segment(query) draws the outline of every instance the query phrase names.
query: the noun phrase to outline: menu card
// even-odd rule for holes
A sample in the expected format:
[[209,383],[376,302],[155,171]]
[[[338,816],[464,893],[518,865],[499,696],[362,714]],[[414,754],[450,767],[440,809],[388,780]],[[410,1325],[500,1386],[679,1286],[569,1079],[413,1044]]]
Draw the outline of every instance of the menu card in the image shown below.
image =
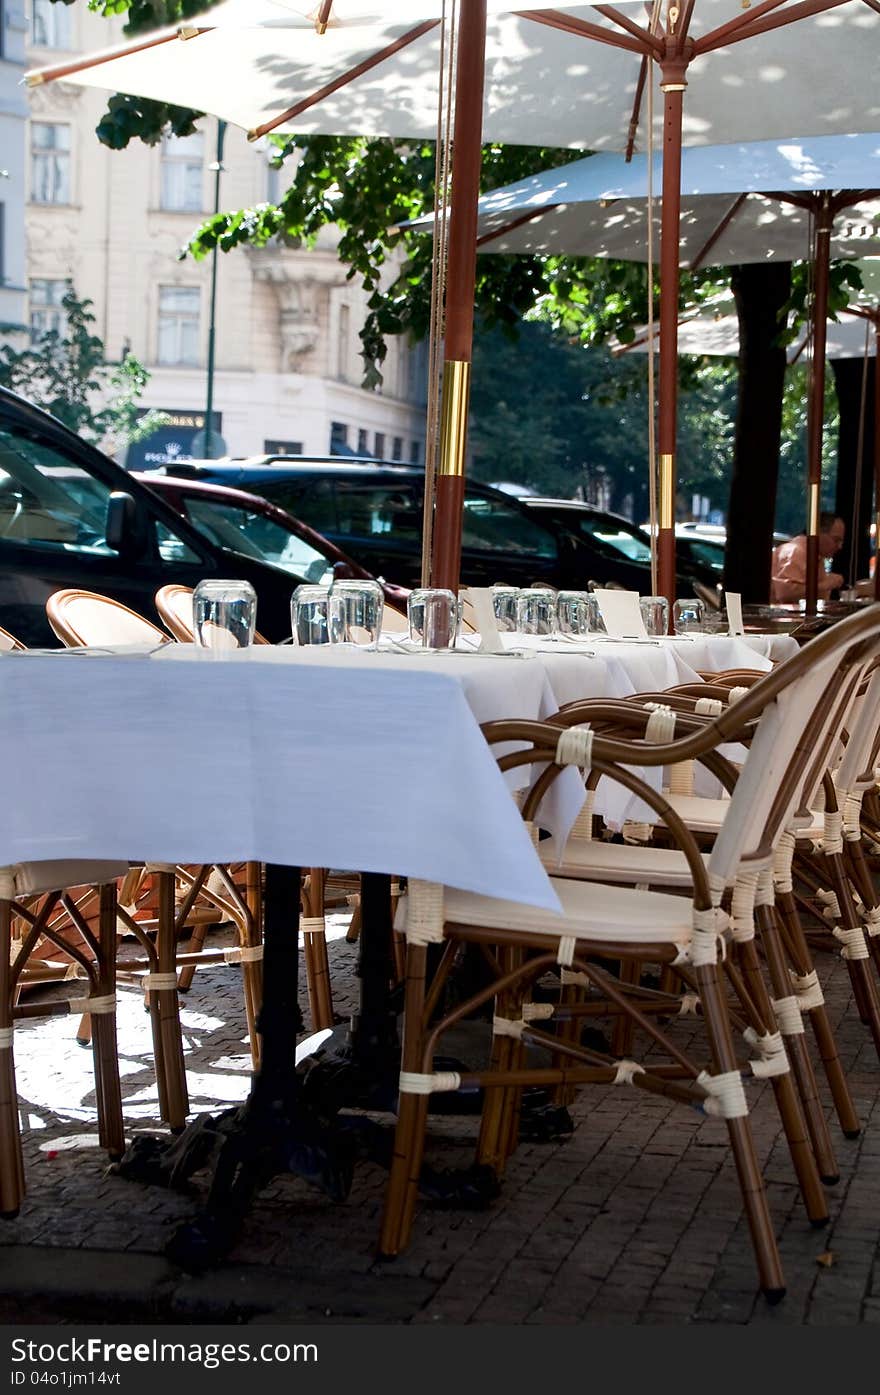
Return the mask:
[[744,629],[742,611],[742,599],[740,593],[726,592],[725,597],[729,631],[730,636],[739,636],[744,634]]
[[494,609],[493,597],[491,588],[466,587],[463,593],[472,604],[476,626],[480,636],[479,651],[486,653],[504,653],[504,647],[498,627]]
[[639,604],[639,596],[637,592],[609,588],[593,590],[608,635],[617,638],[646,638],[647,633]]

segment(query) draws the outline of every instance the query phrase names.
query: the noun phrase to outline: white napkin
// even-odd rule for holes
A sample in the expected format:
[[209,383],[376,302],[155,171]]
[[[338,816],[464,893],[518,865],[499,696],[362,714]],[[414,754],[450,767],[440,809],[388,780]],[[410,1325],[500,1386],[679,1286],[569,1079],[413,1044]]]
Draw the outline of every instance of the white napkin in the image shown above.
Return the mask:
[[742,599],[740,593],[726,592],[725,597],[730,636],[742,636],[744,632],[742,609]]

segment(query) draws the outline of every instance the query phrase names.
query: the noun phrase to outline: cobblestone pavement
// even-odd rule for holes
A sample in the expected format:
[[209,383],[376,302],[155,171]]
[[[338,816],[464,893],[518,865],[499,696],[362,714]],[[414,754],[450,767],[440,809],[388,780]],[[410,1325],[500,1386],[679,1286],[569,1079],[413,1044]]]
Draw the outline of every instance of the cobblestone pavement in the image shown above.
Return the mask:
[[[786,1300],[772,1309],[760,1298],[724,1125],[632,1088],[583,1088],[574,1107],[575,1133],[561,1144],[521,1144],[510,1163],[500,1199],[482,1213],[419,1208],[412,1245],[399,1260],[378,1265],[374,1258],[385,1175],[377,1166],[360,1165],[349,1201],[337,1206],[295,1178],[277,1179],[258,1197],[234,1251],[219,1269],[194,1279],[179,1272],[161,1254],[175,1224],[193,1212],[198,1200],[104,1176],[105,1159],[96,1142],[91,1053],[75,1045],[73,1018],[27,1019],[16,1027],[16,1059],[29,1193],[18,1219],[0,1225],[7,1263],[0,1266],[0,1317],[10,1320],[197,1321],[361,1321],[384,1323],[678,1324],[695,1322],[847,1325],[880,1321],[880,1107],[880,1063],[854,1011],[843,961],[823,953],[818,964],[864,1129],[857,1141],[846,1141],[833,1126],[842,1179],[829,1192],[831,1219],[827,1228],[812,1229],[803,1214],[769,1086],[749,1085],[753,1124],[788,1283]],[[227,966],[201,969],[182,1009],[192,1113],[240,1100],[247,1093],[249,1064],[238,970]],[[122,988],[118,1030],[127,1126],[131,1131],[156,1127],[156,1097],[146,1016],[135,990]],[[444,1167],[471,1162],[476,1125],[471,1118],[432,1119],[430,1158]],[[355,1004],[354,950],[342,937],[339,920],[330,946],[337,1010],[347,1014]],[[677,1027],[683,1044],[698,1027],[689,1018]]]

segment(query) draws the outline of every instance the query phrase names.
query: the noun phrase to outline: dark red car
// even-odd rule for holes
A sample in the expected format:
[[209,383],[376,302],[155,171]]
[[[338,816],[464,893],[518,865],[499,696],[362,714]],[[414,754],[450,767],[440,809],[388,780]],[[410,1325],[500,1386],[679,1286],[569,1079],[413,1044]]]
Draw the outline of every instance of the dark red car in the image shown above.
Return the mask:
[[[135,473],[134,477],[159,494],[197,529],[219,547],[278,566],[311,583],[329,584],[336,578],[373,579],[372,574],[319,533],[283,509],[252,493],[226,486],[182,479],[156,472]],[[378,578],[383,587],[386,600],[398,610],[406,611],[407,589]]]

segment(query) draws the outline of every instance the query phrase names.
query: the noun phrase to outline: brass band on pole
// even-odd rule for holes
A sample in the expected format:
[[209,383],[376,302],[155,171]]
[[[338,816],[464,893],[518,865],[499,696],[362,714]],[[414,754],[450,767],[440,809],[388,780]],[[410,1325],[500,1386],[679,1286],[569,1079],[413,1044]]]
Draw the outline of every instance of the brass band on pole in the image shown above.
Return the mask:
[[465,460],[471,363],[464,360],[449,360],[444,363],[443,370],[440,443],[437,473],[443,476],[463,476],[465,472]]
[[660,493],[659,524],[661,529],[672,529],[674,525],[674,456],[670,453],[661,453],[660,458]]
[[808,506],[808,534],[813,535],[817,535],[819,531],[819,517],[820,487],[819,483],[810,483],[809,487]]

